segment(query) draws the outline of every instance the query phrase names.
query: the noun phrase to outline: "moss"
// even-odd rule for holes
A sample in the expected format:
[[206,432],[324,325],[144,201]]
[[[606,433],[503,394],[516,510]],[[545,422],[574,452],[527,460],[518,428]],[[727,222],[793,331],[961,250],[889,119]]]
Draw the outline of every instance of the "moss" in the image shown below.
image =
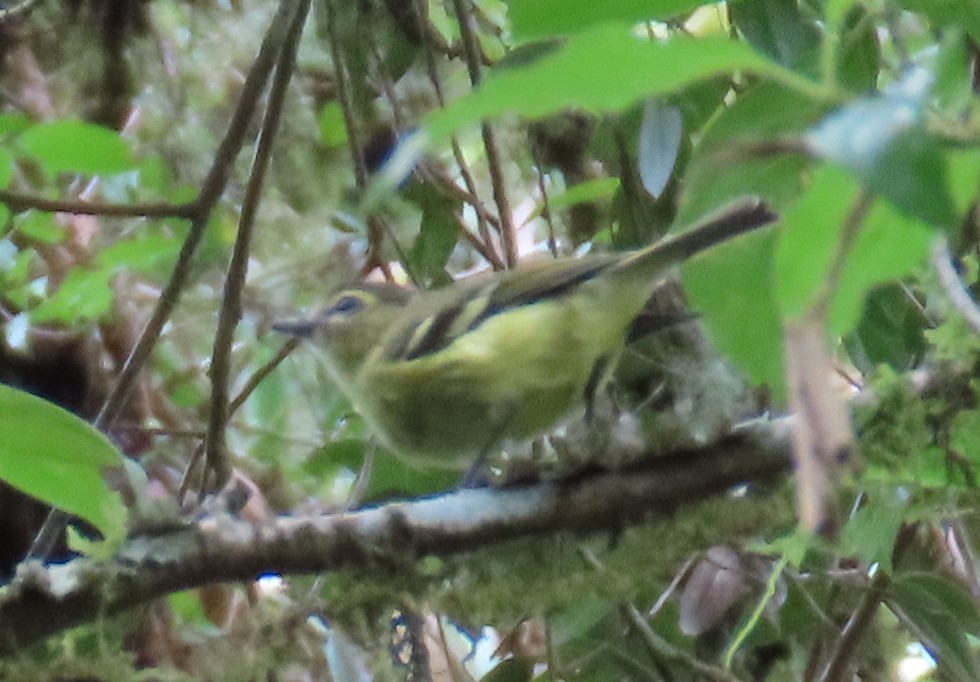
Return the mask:
[[520,540],[446,561],[446,578],[431,595],[440,609],[468,620],[472,624],[514,622],[532,613],[552,613],[568,609],[571,594],[577,599],[594,596],[612,603],[623,601],[653,602],[694,551],[725,543],[738,543],[750,538],[773,537],[794,525],[792,497],[784,492],[757,497],[717,498],[683,509],[667,519],[613,533],[582,537],[568,535]]

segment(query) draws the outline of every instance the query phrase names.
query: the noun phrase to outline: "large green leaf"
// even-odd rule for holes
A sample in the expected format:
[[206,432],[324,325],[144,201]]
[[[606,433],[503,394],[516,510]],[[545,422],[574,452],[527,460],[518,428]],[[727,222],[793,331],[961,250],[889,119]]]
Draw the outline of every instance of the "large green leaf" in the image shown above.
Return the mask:
[[584,30],[605,22],[629,23],[670,18],[696,9],[706,3],[702,0],[510,0],[508,4],[512,29],[516,38],[522,41],[557,35],[564,35]]
[[419,233],[408,254],[408,262],[411,272],[420,285],[445,284],[449,279],[445,269],[449,257],[457,243],[460,232],[456,218],[458,207],[458,202],[439,193],[430,185],[419,183],[411,183],[402,194],[419,208],[422,214]]
[[494,74],[477,90],[429,118],[426,129],[435,140],[440,140],[462,126],[506,113],[538,117],[571,107],[578,107],[593,111],[619,111],[649,95],[670,93],[711,76],[740,69],[784,77],[789,74],[746,45],[724,37],[693,38],[681,37],[661,42],[637,38],[628,27],[620,25],[603,25],[577,35],[560,48],[523,68],[515,68]]
[[69,234],[55,219],[54,213],[29,210],[16,215],[14,219],[14,226],[18,233],[36,242],[47,244],[63,243]]
[[928,77],[919,72],[918,79],[912,76],[883,95],[858,100],[834,112],[808,133],[807,140],[816,153],[847,168],[873,192],[883,197],[907,213],[947,229],[954,224],[955,210],[948,183],[948,165],[939,139],[925,130],[924,121]]
[[869,20],[869,14],[863,7],[857,6],[848,13],[837,40],[837,63],[838,69],[837,78],[841,85],[855,92],[866,92],[872,90],[877,82],[881,59],[881,51],[875,24]]
[[810,185],[796,204],[786,211],[781,222],[783,227],[776,253],[775,275],[776,292],[783,317],[802,317],[824,286],[829,267],[837,251],[840,233],[860,193],[860,186],[842,169],[825,166],[817,170]]
[[860,556],[868,566],[877,563],[884,571],[892,572],[892,554],[897,534],[904,520],[906,506],[900,496],[893,492],[882,489],[871,494],[869,499],[847,522],[841,535],[841,549],[847,555]]
[[750,152],[753,145],[779,138],[798,136],[825,111],[822,105],[783,86],[772,83],[760,83],[741,93],[735,101],[720,111],[705,128],[695,149],[683,181],[683,191],[677,219],[679,223],[688,223],[738,197],[748,194],[763,198],[778,211],[795,201],[800,192],[801,180],[809,161],[800,154],[784,154],[776,156]]
[[[823,290],[832,261],[838,257],[843,228],[859,197],[860,185],[840,167],[824,166],[816,172],[813,182],[797,204],[787,211],[782,222],[784,229],[776,256],[776,290],[782,314],[787,317],[801,316]],[[932,234],[928,225],[903,213],[886,201],[874,201],[868,212],[855,227],[857,234],[846,253],[830,306],[829,329],[834,336],[852,331],[860,317],[868,291],[875,285],[906,275],[921,261],[927,252]]]
[[781,322],[772,284],[772,264],[776,233],[771,232],[746,236],[720,246],[686,263],[683,269],[683,282],[693,307],[701,314],[718,348],[756,383],[769,386],[774,404],[782,404],[785,394],[782,348]]
[[786,67],[799,67],[804,60],[812,62],[820,40],[820,32],[814,20],[804,15],[798,3],[779,0],[746,0],[730,8],[730,14],[733,22],[752,45]]
[[78,266],[70,271],[55,293],[42,300],[31,312],[32,322],[39,323],[56,321],[71,324],[99,319],[111,311],[115,294],[112,285],[112,278],[122,270],[132,273],[149,271],[155,266],[172,258],[180,245],[171,237],[162,235],[138,235],[131,239],[118,242],[106,248],[95,257],[92,263],[86,266]]
[[839,283],[831,303],[828,327],[833,335],[841,335],[853,330],[860,318],[867,294],[876,285],[906,276],[926,258],[935,233],[929,225],[908,215],[886,201],[875,201],[862,225],[854,242],[846,256]]
[[127,514],[119,495],[108,487],[102,477],[104,469],[122,465],[122,456],[105,435],[80,418],[49,402],[28,393],[0,384],[0,478],[15,487],[57,508],[80,517],[93,524],[107,540],[121,538],[124,532]]
[[899,371],[911,369],[920,361],[927,349],[924,331],[928,323],[920,302],[915,299],[909,289],[898,282],[891,282],[873,288],[866,297],[861,317],[853,333],[847,336],[844,340],[851,362],[863,373],[870,373],[880,364],[886,364]]

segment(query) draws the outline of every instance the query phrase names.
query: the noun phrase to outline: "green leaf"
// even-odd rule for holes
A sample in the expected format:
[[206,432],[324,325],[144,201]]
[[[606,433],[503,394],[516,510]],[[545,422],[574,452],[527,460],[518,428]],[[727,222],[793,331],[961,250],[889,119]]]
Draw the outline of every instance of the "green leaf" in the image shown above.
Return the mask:
[[877,200],[872,206],[852,246],[846,255],[840,281],[831,303],[829,318],[829,329],[832,335],[839,336],[850,332],[859,321],[868,291],[876,285],[907,275],[926,258],[934,235],[934,230],[928,225],[901,212],[887,202]]
[[147,271],[162,262],[172,260],[176,255],[180,247],[179,241],[170,235],[139,235],[127,240],[117,242],[99,252],[96,259],[100,266],[113,272],[117,272],[121,270],[134,271]]
[[627,26],[603,25],[577,35],[559,49],[523,68],[516,68],[490,75],[478,90],[428,117],[427,129],[434,142],[438,142],[462,126],[506,113],[515,113],[536,118],[571,107],[578,107],[594,111],[618,111],[647,96],[673,92],[714,75],[740,69],[786,77],[786,73],[744,44],[724,37],[693,39],[683,36],[661,42],[638,39]]
[[892,553],[898,531],[904,520],[905,506],[894,492],[882,490],[878,493],[872,494],[869,499],[847,522],[841,534],[841,549],[845,554],[860,557],[869,566],[876,563],[887,572],[892,572]]
[[96,175],[101,174],[114,174],[133,169],[134,165],[128,146],[116,132],[100,126],[72,120],[62,120],[33,126],[19,137],[18,143],[21,150],[38,161],[50,175],[68,172]]
[[595,594],[587,593],[581,595],[563,609],[549,617],[549,627],[553,643],[557,646],[561,646],[571,641],[587,638],[592,631],[605,619],[610,615],[614,607],[605,599]]
[[103,469],[122,465],[122,456],[105,435],[78,417],[49,402],[25,392],[0,384],[0,478],[20,490],[70,514],[76,515],[93,524],[106,539],[118,540],[125,531],[126,511],[118,494],[108,487],[102,477]]
[[338,102],[329,102],[320,111],[317,118],[321,140],[327,148],[332,148],[339,147],[345,144],[347,140],[347,133],[341,106]]
[[23,235],[33,240],[46,244],[55,244],[63,242],[67,236],[65,230],[56,222],[54,214],[47,212],[40,212],[32,210],[28,210],[16,216],[14,220],[14,228]]
[[458,202],[439,193],[430,185],[419,183],[413,183],[404,192],[405,197],[417,205],[422,211],[420,231],[408,255],[409,269],[423,284],[446,284],[449,278],[445,271],[446,264],[459,238],[459,227],[457,221]]
[[21,114],[0,114],[0,138],[9,135],[19,133],[29,128],[33,125],[33,121],[28,116]]
[[948,152],[948,160],[950,172],[950,191],[954,201],[957,214],[961,215],[965,214],[973,203],[980,199],[980,152],[975,148],[970,149],[956,150]]
[[861,5],[847,14],[836,45],[837,53],[838,80],[841,86],[857,92],[867,92],[875,87],[880,70],[881,52],[875,23],[869,20],[869,14]]
[[782,228],[775,256],[775,276],[776,294],[783,317],[792,318],[802,317],[823,289],[831,262],[837,253],[841,231],[860,194],[860,188],[848,174],[837,168],[824,166],[816,171],[812,183],[796,204],[786,211],[781,220]]
[[980,4],[973,0],[898,0],[898,5],[911,12],[915,12],[926,16],[937,26],[944,27],[961,28],[967,31],[974,40],[980,40]]
[[382,497],[389,497],[394,493],[418,496],[443,492],[459,484],[461,477],[460,472],[432,467],[422,469],[411,466],[387,451],[378,450],[375,459],[370,484],[366,494],[367,499],[378,499]]
[[782,347],[782,326],[774,293],[772,265],[777,233],[771,231],[746,236],[720,246],[684,264],[682,270],[684,285],[694,309],[701,313],[715,343],[754,383],[769,386],[774,404],[783,404],[785,393]]
[[935,73],[936,82],[933,88],[937,108],[944,112],[965,111],[970,107],[973,94],[970,65],[971,61],[968,40],[962,31],[949,31],[943,38],[939,45],[933,69]]
[[137,176],[137,185],[141,193],[154,197],[162,197],[174,186],[174,176],[167,161],[161,156],[157,154],[148,154],[139,162]]
[[966,454],[975,464],[980,463],[980,410],[965,410],[958,413],[953,420],[951,427],[950,446],[955,451]]
[[844,342],[851,360],[859,370],[865,373],[871,372],[880,364],[887,364],[896,370],[901,371],[913,368],[923,356],[927,347],[924,331],[927,322],[920,304],[914,300],[906,288],[895,282],[873,288],[866,298],[863,313],[853,333],[846,337]]
[[40,323],[57,321],[71,324],[86,321],[97,320],[110,311],[114,295],[109,280],[111,273],[104,270],[91,270],[77,267],[70,272],[54,294],[41,302],[31,312],[31,318],[34,323]]
[[[810,187],[797,204],[787,211],[782,222],[784,229],[776,256],[776,288],[781,311],[785,317],[801,316],[824,287],[831,262],[837,257],[842,229],[858,199],[860,188],[844,171],[831,165],[818,170]],[[857,235],[846,255],[837,288],[831,300],[829,331],[835,336],[850,332],[858,322],[868,291],[875,285],[907,274],[927,253],[932,233],[928,226],[901,213],[886,202],[875,201],[859,227]]]
[[908,574],[898,578],[891,585],[886,599],[898,617],[938,660],[941,669],[952,678],[964,682],[972,682],[980,678],[980,670],[966,636],[967,632],[976,637],[980,632],[980,615],[971,595],[957,585],[930,574]]
[[[365,501],[372,501],[389,498],[393,495],[420,495],[442,492],[458,484],[461,477],[459,472],[433,468],[421,469],[411,467],[392,454],[375,447],[374,462],[368,487],[364,493]],[[316,479],[334,479],[346,469],[354,474],[360,472],[369,449],[373,447],[366,439],[344,438],[328,442],[304,463],[303,472]]]
[[520,41],[579,32],[605,22],[628,23],[670,18],[680,14],[692,11],[705,4],[704,0],[659,0],[655,2],[648,0],[510,0],[508,4],[510,20],[515,37]]
[[744,0],[730,8],[731,20],[738,28],[752,45],[784,66],[797,69],[806,59],[813,64],[820,39],[820,32],[814,21],[803,16],[798,3],[781,0]]
[[[591,179],[567,188],[565,191],[548,197],[549,208],[553,211],[561,210],[577,204],[588,203],[603,200],[610,200],[620,188],[622,182],[616,177]],[[533,213],[532,217],[539,215],[543,205]]]
[[31,312],[31,320],[36,323],[58,321],[73,324],[84,321],[97,320],[111,311],[114,294],[111,282],[116,273],[122,270],[131,272],[146,271],[163,261],[170,261],[179,248],[179,244],[171,237],[160,235],[134,237],[128,240],[118,242],[100,252],[90,267],[78,266],[70,271],[55,293],[38,304]]
[[13,177],[14,171],[14,166],[15,162],[13,158],[6,149],[0,148],[0,188],[4,188],[8,187]]
[[751,145],[777,138],[798,136],[825,111],[824,107],[810,99],[777,84],[761,83],[740,94],[734,103],[722,109],[703,131],[701,139],[694,151],[683,181],[684,190],[677,220],[682,223],[690,223],[702,215],[741,196],[752,195],[763,198],[779,212],[798,198],[803,175],[810,162],[800,154],[774,156],[750,152]]
[[956,217],[947,181],[947,166],[940,140],[926,132],[923,123],[923,85],[910,76],[909,82],[901,84],[885,95],[859,100],[844,107],[826,118],[809,132],[806,139],[815,152],[827,159],[841,164],[868,186],[869,190],[885,198],[909,214],[945,228],[951,227]]

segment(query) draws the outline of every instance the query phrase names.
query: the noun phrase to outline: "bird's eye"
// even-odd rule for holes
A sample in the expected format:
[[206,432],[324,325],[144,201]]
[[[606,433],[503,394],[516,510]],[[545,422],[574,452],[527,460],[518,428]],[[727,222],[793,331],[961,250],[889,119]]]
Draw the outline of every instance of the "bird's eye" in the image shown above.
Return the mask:
[[345,295],[338,299],[331,308],[331,312],[344,314],[348,314],[356,312],[364,307],[365,301],[360,297],[352,295]]

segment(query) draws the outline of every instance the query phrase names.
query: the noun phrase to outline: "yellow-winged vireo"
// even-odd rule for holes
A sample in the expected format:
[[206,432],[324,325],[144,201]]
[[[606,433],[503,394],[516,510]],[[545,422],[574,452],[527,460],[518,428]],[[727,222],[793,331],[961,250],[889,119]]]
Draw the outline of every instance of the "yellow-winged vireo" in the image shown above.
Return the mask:
[[694,228],[637,251],[536,261],[511,270],[468,277],[439,290],[417,291],[392,284],[363,283],[343,289],[315,317],[273,325],[280,332],[310,338],[325,351],[328,372],[383,444],[411,461],[461,468],[506,440],[525,440],[544,434],[592,396],[603,383],[631,325],[670,266],[727,239],[769,223],[776,218],[762,202],[754,201],[734,206]]

